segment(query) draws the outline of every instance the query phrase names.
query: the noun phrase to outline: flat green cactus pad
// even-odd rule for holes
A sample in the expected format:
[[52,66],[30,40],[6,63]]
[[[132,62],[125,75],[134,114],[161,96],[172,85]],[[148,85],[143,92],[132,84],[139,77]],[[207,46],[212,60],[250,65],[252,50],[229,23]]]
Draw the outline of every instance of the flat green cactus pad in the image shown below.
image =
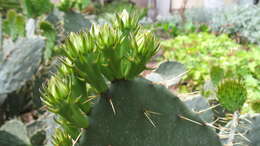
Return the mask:
[[[93,109],[90,115],[90,124],[83,135],[80,140],[80,146],[221,146],[220,142],[215,132],[211,128],[204,126],[202,120],[197,116],[189,111],[187,107],[175,96],[164,87],[160,85],[155,85],[146,80],[140,78],[130,81],[117,81],[110,86],[109,91],[105,94],[103,96]],[[193,120],[193,122],[184,119],[183,117]],[[113,113],[112,103],[115,111]]]
[[27,135],[27,133],[25,125],[20,121],[16,120],[12,120],[7,122],[1,127],[0,128],[0,146],[30,146],[30,141]]

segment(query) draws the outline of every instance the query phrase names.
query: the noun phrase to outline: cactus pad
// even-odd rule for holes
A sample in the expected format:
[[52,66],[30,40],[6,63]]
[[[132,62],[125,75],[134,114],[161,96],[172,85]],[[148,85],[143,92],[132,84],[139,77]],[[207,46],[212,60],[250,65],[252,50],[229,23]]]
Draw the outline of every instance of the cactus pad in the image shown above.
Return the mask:
[[41,61],[42,55],[42,49],[44,46],[44,42],[42,38],[37,37],[35,38],[23,38],[19,39],[13,44],[8,43],[4,44],[4,50],[9,53],[4,52],[4,56],[3,61],[0,65],[0,77],[1,75],[0,84],[0,93],[3,94],[9,93],[14,91],[19,88],[26,83],[26,81],[30,80],[37,69]]
[[[161,85],[153,85],[149,81],[142,79],[136,79],[131,81],[119,81],[112,84],[109,90],[100,100],[95,106],[90,116],[90,125],[82,139],[80,145],[83,146],[131,146],[169,146],[173,145],[180,146],[188,146],[192,145],[207,146],[217,146],[221,145],[216,134],[209,127],[200,125],[180,118],[179,116],[183,116],[203,124],[201,119],[190,112],[180,100]],[[115,115],[108,100],[111,99],[115,110]]]

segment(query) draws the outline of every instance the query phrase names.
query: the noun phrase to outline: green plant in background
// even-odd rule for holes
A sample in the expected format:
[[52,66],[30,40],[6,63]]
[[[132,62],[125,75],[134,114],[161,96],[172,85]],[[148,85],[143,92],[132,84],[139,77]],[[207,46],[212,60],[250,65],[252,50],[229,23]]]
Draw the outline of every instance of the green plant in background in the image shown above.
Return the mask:
[[[202,86],[206,80],[210,79],[210,75],[212,75],[213,83],[216,77],[212,71],[210,74],[210,69],[214,66],[218,66],[222,68],[225,72],[225,77],[230,77],[241,78],[244,80],[246,88],[248,89],[248,99],[252,100],[255,99],[260,99],[260,95],[259,90],[260,89],[259,78],[257,78],[257,64],[258,66],[260,61],[259,54],[260,56],[260,51],[259,47],[251,45],[246,47],[251,48],[247,51],[244,46],[237,44],[226,35],[224,34],[217,36],[207,33],[191,33],[193,34],[183,35],[179,36],[173,39],[166,40],[162,42],[162,45],[165,49],[164,57],[167,59],[173,59],[182,63],[186,65],[190,72],[189,71],[183,81],[188,84],[180,88],[187,91],[184,92],[190,92],[200,90]],[[249,112],[250,110],[248,104],[245,104],[245,109],[242,110]]]
[[254,68],[255,72],[255,77],[260,80],[260,65],[255,66],[255,70]]
[[234,112],[240,110],[245,102],[247,98],[247,90],[243,82],[239,80],[231,79],[224,79],[217,87],[217,97],[219,100],[219,101],[224,108],[231,112]]
[[44,21],[43,20],[40,24],[40,28],[42,31],[43,36],[46,38],[46,42],[44,56],[44,60],[48,60],[52,57],[53,53],[53,49],[54,49],[56,43],[57,35],[56,31],[53,25],[48,22]]
[[78,6],[79,10],[84,10],[84,8],[85,8],[90,4],[90,0],[78,0]]
[[129,12],[137,12],[135,13],[139,14],[140,18],[142,18],[147,15],[147,9],[139,8],[134,5],[131,3],[127,2],[123,0],[124,1],[113,1],[110,3],[106,5],[102,6],[103,5],[98,4],[94,7],[96,7],[96,14],[99,15],[110,13],[118,13],[124,10],[124,9],[128,11]]
[[0,0],[0,11],[5,11],[11,9],[20,10],[21,9],[19,0]]
[[225,73],[223,69],[221,67],[217,66],[212,66],[210,70],[210,78],[213,83],[213,84],[217,86],[220,81],[224,78]]
[[179,35],[181,32],[180,28],[179,30],[176,24],[172,23],[166,23],[168,22],[164,23],[161,23],[157,24],[156,29],[158,27],[163,29],[163,31],[168,33],[172,36],[174,37]]
[[162,45],[165,49],[164,57],[167,59],[173,59],[182,63],[186,65],[190,71],[187,75],[186,80],[193,80],[193,86],[192,90],[198,89],[198,86],[203,84],[204,80],[209,79],[209,69],[214,65],[222,66],[223,69],[225,69],[225,66],[230,66],[230,64],[227,64],[227,59],[233,60],[235,58],[231,56],[228,58],[227,57],[234,49],[241,47],[225,35],[221,35],[217,37],[215,35],[207,33],[190,33],[192,34],[178,36],[174,39],[170,39],[162,42]]
[[5,20],[3,22],[3,31],[6,35],[10,37],[14,40],[16,40],[19,36],[21,37],[25,36],[25,19],[21,14],[17,14],[15,10],[9,10],[7,14],[7,16]]
[[[165,145],[189,145],[194,144],[204,146],[217,146],[221,145],[216,133],[210,128],[197,116],[189,111],[186,107],[180,100],[164,87],[137,76],[145,70],[147,62],[157,53],[159,47],[159,43],[152,33],[144,29],[138,24],[139,18],[136,14],[129,14],[125,11],[114,16],[111,21],[111,25],[106,24],[102,26],[92,25],[90,31],[75,33],[71,33],[61,47],[64,51],[65,57],[62,61],[59,71],[52,77],[43,91],[43,100],[50,111],[58,115],[57,121],[62,127],[62,134],[58,131],[56,138],[53,143],[62,144],[60,143],[69,144],[69,136],[73,142],[82,146],[105,145],[121,146],[146,145],[152,146]],[[184,135],[190,137],[190,141],[183,137]],[[196,123],[190,122],[191,118]],[[159,103],[164,106],[158,106]]]
[[256,113],[260,113],[260,100],[253,100],[252,102],[251,100],[251,104],[250,102],[251,107]]
[[51,0],[22,0],[22,6],[24,10],[24,13],[28,16],[26,17],[33,18],[34,18],[42,15],[47,13],[51,11],[53,7],[53,4],[49,1]]
[[243,37],[250,42],[259,44],[260,36],[259,28],[258,27],[260,23],[259,15],[260,13],[260,6],[246,5],[244,6],[240,6],[226,9],[217,15],[213,17],[212,23],[210,23],[213,29],[214,30],[222,33],[226,33],[236,37]]
[[57,6],[61,11],[65,11],[65,12],[69,11],[74,8],[76,8],[80,10],[82,10],[88,6],[90,2],[90,0],[62,0],[58,2],[57,1]]
[[154,27],[153,29],[157,30],[158,28],[163,30],[163,31],[167,33],[172,37],[176,37],[180,35],[183,35],[198,32],[209,32],[210,30],[209,26],[205,24],[197,24],[190,22],[181,23],[168,21],[164,21],[166,22],[160,22],[150,27]]

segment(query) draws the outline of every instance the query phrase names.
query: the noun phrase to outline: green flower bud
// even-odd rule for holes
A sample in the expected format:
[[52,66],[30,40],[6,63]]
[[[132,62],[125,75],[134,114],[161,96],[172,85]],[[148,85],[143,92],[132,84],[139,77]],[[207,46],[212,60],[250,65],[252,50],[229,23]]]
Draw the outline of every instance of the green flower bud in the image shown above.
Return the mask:
[[52,95],[52,96],[57,98],[58,99],[68,96],[68,95],[70,91],[69,87],[68,86],[64,81],[61,80],[64,80],[57,77],[51,77],[51,79],[49,81],[48,85],[48,89]]
[[119,29],[122,30],[123,33],[127,35],[128,34],[131,32],[135,32],[139,29],[139,25],[138,23],[140,19],[139,15],[137,14],[130,14],[125,10],[123,10],[123,12],[116,15],[116,18],[112,19],[111,22],[113,26],[115,29]]
[[[49,110],[61,116],[68,121],[72,123],[76,126],[80,128],[86,128],[88,125],[88,118],[84,112],[88,112],[90,107],[90,104],[84,101],[82,97],[83,96],[87,96],[86,88],[80,84],[79,83],[75,77],[73,79],[70,75],[70,77],[65,77],[61,79],[57,74],[56,76],[52,77],[48,83],[48,87],[44,89],[45,91],[43,95],[43,102],[48,106]],[[75,90],[75,89],[80,86],[81,86],[81,90]],[[81,92],[76,92],[79,91]]]
[[73,69],[79,76],[85,80],[100,92],[104,92],[107,90],[107,86],[104,78],[101,72],[100,65],[101,67],[100,56],[98,50],[96,49],[96,45],[93,43],[95,42],[91,33],[87,32],[82,32],[80,33],[71,33],[67,39],[66,38],[65,45],[62,47],[65,48],[65,53],[69,59],[74,65]]
[[77,105],[73,104],[68,104],[64,103],[63,105],[64,106],[59,109],[58,114],[62,116],[65,119],[75,126],[79,128],[87,128],[89,124],[88,116],[84,113],[81,110]]
[[58,116],[54,119],[55,121],[55,122],[59,124],[66,134],[67,133],[73,138],[71,139],[76,139],[80,133],[80,128],[77,127],[68,121],[63,118],[64,117]]
[[53,138],[52,140],[52,144],[55,146],[72,146],[73,144],[73,140],[70,136],[69,134],[64,131],[60,129],[56,129],[55,132],[54,136],[51,138]]

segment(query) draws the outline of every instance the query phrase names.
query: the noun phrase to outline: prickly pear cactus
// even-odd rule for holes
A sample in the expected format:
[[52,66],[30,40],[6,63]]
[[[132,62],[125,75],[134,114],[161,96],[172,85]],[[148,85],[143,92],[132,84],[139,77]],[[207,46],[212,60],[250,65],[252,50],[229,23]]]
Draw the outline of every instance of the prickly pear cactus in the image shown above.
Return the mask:
[[12,92],[24,85],[27,80],[31,79],[32,75],[34,74],[40,63],[42,55],[42,49],[44,46],[44,42],[42,38],[36,37],[34,38],[22,38],[18,39],[14,44],[12,41],[5,41],[3,48],[4,49],[4,53],[1,64],[0,65],[0,77],[1,75],[0,84],[0,94],[4,94]]
[[30,145],[30,141],[27,135],[26,127],[25,126],[21,121],[16,120],[12,120],[7,122],[1,127],[0,128],[0,145],[3,146],[8,146],[6,145],[15,146],[28,146]]
[[25,35],[25,20],[24,16],[23,16],[19,14],[17,14],[15,10],[9,10],[7,14],[7,18],[3,21],[3,32],[14,40],[16,40],[19,36],[22,37]]
[[182,64],[178,62],[174,61],[166,61],[168,62],[163,62],[155,71],[147,75],[146,78],[147,79],[154,82],[159,82],[167,86],[168,87],[174,85],[175,85],[180,81],[182,76],[187,72],[186,67]]
[[210,109],[211,107],[209,103],[208,99],[200,95],[192,95],[187,97],[183,100],[183,101],[188,108],[196,113],[196,115],[197,115],[204,121],[209,123],[214,121],[214,114],[212,109]]
[[217,146],[221,145],[217,135],[211,128],[211,125],[202,121],[199,117],[194,114],[175,96],[163,86],[137,76],[143,71],[147,69],[146,64],[157,52],[159,48],[159,42],[152,33],[143,29],[138,23],[139,18],[135,15],[129,15],[125,10],[113,18],[110,24],[106,24],[102,26],[93,25],[90,31],[75,33],[71,33],[63,46],[65,57],[61,60],[62,64],[58,72],[49,80],[48,85],[44,87],[42,94],[43,101],[51,112],[55,113],[59,117],[55,120],[61,125],[62,131],[58,130],[53,142],[55,145],[69,145],[77,143],[81,146],[169,146],[175,145],[182,146],[198,145],[201,146]]
[[[235,144],[238,144],[242,146],[259,146],[260,142],[260,114],[245,114],[247,115],[243,115],[239,118],[239,122],[235,130],[236,130],[238,134],[235,135],[233,141],[231,141]],[[228,144],[228,139],[230,135],[230,130],[228,130],[226,129],[230,129],[232,125],[232,121],[230,121],[220,133],[221,137],[224,137],[220,139],[222,140],[223,145]]]
[[[108,91],[100,99],[99,103],[96,104],[90,115],[90,124],[81,140],[80,146],[100,146],[105,145],[118,146],[122,145],[131,146],[157,146],[161,145],[167,146],[174,145],[183,146],[196,145],[215,146],[220,145],[217,136],[210,128],[205,125],[199,117],[191,113],[181,101],[164,87],[160,85],[155,85],[151,82],[140,78],[130,81],[120,81],[113,83]],[[114,108],[115,111],[113,113],[109,99],[113,102]],[[190,119],[197,122],[197,124],[187,120]]]
[[53,54],[53,49],[55,46],[56,41],[57,37],[56,39],[57,34],[55,28],[54,30],[54,26],[50,23],[46,21],[42,21],[40,24],[40,28],[42,31],[43,36],[46,38],[46,42],[44,54],[44,60],[47,60],[51,58]]
[[[0,12],[0,59],[2,55],[2,51],[1,53],[2,49],[2,40],[3,36],[1,35],[3,35],[2,30],[3,25],[2,27],[3,23],[2,25],[3,21],[2,23],[2,15]],[[1,62],[1,61],[0,60],[0,62]]]
[[85,29],[85,28],[90,26],[90,21],[88,19],[84,18],[84,14],[83,16],[82,14],[71,11],[64,13],[64,26],[65,32],[77,32]]

